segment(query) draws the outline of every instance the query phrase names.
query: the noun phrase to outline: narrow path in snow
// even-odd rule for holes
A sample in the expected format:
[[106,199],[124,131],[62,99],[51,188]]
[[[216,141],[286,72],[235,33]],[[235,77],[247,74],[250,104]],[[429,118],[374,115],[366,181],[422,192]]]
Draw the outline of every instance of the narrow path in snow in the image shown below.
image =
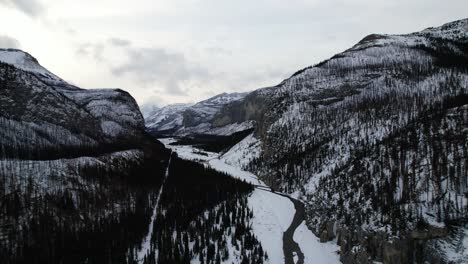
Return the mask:
[[152,214],[148,232],[141,245],[141,247],[137,254],[138,263],[143,263],[145,255],[149,252],[150,246],[150,241],[153,234],[154,221],[155,222],[157,217],[157,213],[161,196],[162,194],[165,182],[169,175],[169,168],[171,163],[172,153],[173,152],[171,152],[166,169],[163,181],[162,180],[161,186],[159,190],[156,202],[153,210],[153,214]]

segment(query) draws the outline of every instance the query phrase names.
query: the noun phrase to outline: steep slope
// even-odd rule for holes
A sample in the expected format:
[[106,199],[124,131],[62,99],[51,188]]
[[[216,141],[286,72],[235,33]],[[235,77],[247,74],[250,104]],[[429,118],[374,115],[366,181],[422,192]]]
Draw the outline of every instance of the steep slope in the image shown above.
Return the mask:
[[183,113],[187,108],[191,106],[191,104],[172,104],[174,105],[169,105],[155,110],[148,114],[145,118],[145,123],[149,130],[157,132],[163,133],[167,132],[168,133],[174,132],[181,128],[183,124]]
[[1,132],[3,136],[0,140],[3,149],[10,153],[12,149],[33,150],[37,155],[48,152],[52,147],[69,148],[91,148],[119,143],[129,143],[137,140],[143,136],[144,120],[134,99],[127,93],[121,90],[83,90],[67,83],[42,67],[30,54],[17,50],[9,50],[1,49],[0,54],[0,80],[2,87],[0,94],[1,110],[0,119],[3,125]]
[[144,130],[144,120],[134,99],[127,93],[121,90],[84,90],[69,84],[45,69],[30,55],[22,51],[1,49],[0,54],[0,263],[122,263],[129,258],[128,252],[139,247],[139,241],[144,234],[153,200],[151,198],[154,188],[158,187],[169,153],[162,144],[155,142]]
[[167,106],[154,111],[145,118],[147,128],[152,133],[158,135],[176,135],[181,136],[197,134],[230,135],[229,134],[250,128],[250,125],[244,124],[231,125],[230,127],[223,129],[213,129],[211,122],[216,113],[226,104],[242,99],[247,93],[223,93],[192,105],[186,104],[176,104]]
[[[279,85],[254,91],[243,99],[226,105],[214,118],[213,124],[219,127],[252,120],[256,123],[256,137],[260,139],[262,154],[247,166],[270,184],[309,201],[308,212],[309,224],[325,242],[339,234],[342,260],[350,263],[373,259],[391,263],[400,261],[405,263],[425,257],[421,253],[427,240],[443,235],[449,227],[443,224],[452,221],[459,222],[468,216],[466,189],[468,137],[466,109],[468,88],[468,19],[406,35],[369,35],[350,49],[314,66],[299,71]],[[402,243],[385,243],[398,238]],[[420,248],[412,252],[416,244]]]
[[150,103],[146,104],[144,104],[140,106],[140,110],[142,114],[145,119],[152,115],[152,114],[160,109],[158,106]]

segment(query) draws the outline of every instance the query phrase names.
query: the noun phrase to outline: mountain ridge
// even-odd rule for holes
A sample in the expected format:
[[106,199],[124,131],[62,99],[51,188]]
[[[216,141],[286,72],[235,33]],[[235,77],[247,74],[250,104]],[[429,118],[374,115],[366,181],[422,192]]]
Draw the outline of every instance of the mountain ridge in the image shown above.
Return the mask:
[[[168,105],[155,110],[151,114],[147,114],[146,121],[147,129],[152,133],[157,135],[174,134],[181,136],[193,134],[218,134],[218,135],[226,133],[225,130],[213,130],[211,123],[212,119],[216,114],[225,104],[242,99],[247,93],[222,93],[193,104],[178,104]],[[237,131],[232,131],[232,133],[239,132]]]
[[[120,137],[126,133],[131,134],[139,133],[144,127],[144,120],[134,99],[126,92],[120,89],[95,89],[91,90],[81,89],[64,81],[41,66],[37,60],[26,52],[16,49],[0,49],[0,61],[14,68],[6,68],[4,75],[12,80],[3,80],[11,83],[10,89],[21,89],[30,96],[21,98],[17,91],[5,94],[2,100],[12,108],[4,109],[14,115],[15,110],[39,120],[43,117],[50,123],[57,125],[68,123],[73,128],[74,123],[81,122],[84,129],[89,134],[94,134],[93,137],[99,140],[108,137],[107,141],[111,141],[117,137]],[[76,120],[67,120],[67,118],[58,118],[52,117],[59,115],[60,111],[51,111],[56,104],[68,105],[67,111],[74,108]],[[96,123],[92,129],[86,130],[86,123]],[[35,102],[48,99],[48,103],[41,104]],[[46,105],[52,109],[40,108]],[[56,102],[47,98],[54,97]],[[13,96],[17,99],[12,101]],[[30,85],[34,89],[29,89]],[[55,124],[56,120],[60,123]]]
[[[255,137],[261,142],[257,145],[258,157],[250,160],[244,166],[273,187],[309,202],[307,206],[308,225],[323,242],[339,238],[341,261],[348,263],[367,263],[370,259],[387,263],[410,263],[416,260],[432,262],[446,262],[454,256],[461,260],[464,248],[447,252],[436,249],[455,222],[464,227],[464,220],[468,215],[466,182],[467,137],[468,116],[466,112],[468,81],[468,18],[418,32],[401,35],[389,35],[375,34],[367,36],[351,48],[311,67],[304,68],[277,85],[253,91],[240,100],[225,105],[214,117],[212,126],[220,128],[248,121],[254,121]],[[450,243],[459,244],[459,239]],[[412,246],[418,250],[412,253]]]
[[[121,89],[107,90],[87,90],[71,85],[42,67],[35,58],[23,51],[0,49],[0,263],[70,263],[97,262],[121,263],[129,257],[127,250],[139,247],[138,237],[143,237],[145,230],[137,226],[145,226],[152,203],[152,188],[159,187],[170,152],[145,132],[143,117],[134,98]],[[104,252],[114,252],[111,256]]]

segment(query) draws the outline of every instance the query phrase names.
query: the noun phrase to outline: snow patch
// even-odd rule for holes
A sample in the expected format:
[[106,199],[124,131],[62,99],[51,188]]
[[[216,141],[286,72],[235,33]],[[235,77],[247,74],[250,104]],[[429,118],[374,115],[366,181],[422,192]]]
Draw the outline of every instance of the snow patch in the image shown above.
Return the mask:
[[270,263],[273,264],[279,263],[284,263],[283,240],[282,240],[284,231],[286,231],[293,219],[295,212],[294,204],[287,197],[280,196],[264,190],[256,189],[248,199],[248,203],[253,212],[252,229],[265,250],[268,254]]
[[304,263],[321,263],[325,264],[340,263],[339,256],[337,252],[340,248],[333,242],[321,243],[317,237],[308,229],[304,221],[303,221],[299,227],[296,230],[293,237],[294,241],[298,243],[304,255]]
[[251,134],[245,138],[240,142],[234,146],[227,152],[223,155],[221,159],[227,164],[234,166],[238,168],[246,169],[246,166],[254,159],[259,157],[261,153],[261,142]]
[[57,81],[61,81],[61,79],[50,72],[40,65],[36,59],[29,54],[20,50],[12,49],[0,49],[0,61],[14,66],[19,69],[29,72],[35,73]]

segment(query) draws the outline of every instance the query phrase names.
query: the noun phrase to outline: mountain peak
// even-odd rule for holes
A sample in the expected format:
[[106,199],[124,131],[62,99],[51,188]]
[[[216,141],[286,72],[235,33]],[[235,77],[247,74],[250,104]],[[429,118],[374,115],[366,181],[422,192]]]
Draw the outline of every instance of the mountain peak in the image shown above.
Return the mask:
[[57,80],[61,80],[60,78],[53,74],[49,71],[39,64],[38,60],[27,52],[17,49],[0,49],[0,62],[6,63],[12,65],[17,68],[32,73],[41,75],[50,79]]

